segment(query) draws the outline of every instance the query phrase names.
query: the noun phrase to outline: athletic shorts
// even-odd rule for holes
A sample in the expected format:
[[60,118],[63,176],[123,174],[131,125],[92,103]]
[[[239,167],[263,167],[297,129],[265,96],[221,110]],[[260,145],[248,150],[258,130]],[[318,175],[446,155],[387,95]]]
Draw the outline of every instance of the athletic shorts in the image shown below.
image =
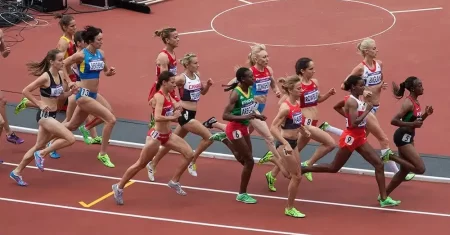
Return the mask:
[[57,112],[56,111],[52,112],[41,112],[43,111],[39,109],[36,114],[36,120],[38,123],[40,119],[45,118],[52,118],[56,119]]
[[265,104],[261,103],[258,103],[257,102],[256,107],[260,114],[262,114],[265,108],[266,104],[264,103]]
[[351,130],[345,129],[340,137],[339,142],[339,147],[342,148],[346,148],[350,151],[352,152],[359,147],[366,143],[367,141],[365,129],[361,128],[357,128],[359,129],[353,129]]
[[397,147],[400,147],[408,144],[412,144],[414,143],[415,131],[411,131],[404,128],[398,128],[394,133],[393,138],[394,142]]
[[317,128],[318,120],[314,120],[307,118],[303,117],[302,120],[302,124],[305,126],[316,126]]
[[241,123],[235,122],[229,122],[226,127],[225,131],[226,135],[229,140],[236,140],[249,135],[249,127]]
[[194,111],[188,110],[183,108],[181,115],[178,119],[178,123],[182,126],[188,123],[190,120],[195,119],[196,113],[196,111]]
[[172,133],[173,132],[171,132],[164,134],[161,133],[157,131],[153,128],[152,128],[148,131],[147,136],[148,136],[159,141],[160,141],[161,145],[165,145],[169,140]]
[[[286,138],[284,139],[288,142],[292,149],[296,149],[294,148],[296,147],[298,142],[297,143],[297,139],[293,140],[294,139],[288,139]],[[279,141],[277,140],[275,144],[275,147],[277,148],[282,145],[284,145]]]
[[[148,100],[149,102],[153,97],[156,92],[157,92],[156,87],[157,82],[155,82],[151,88],[149,93]],[[170,92],[171,97],[178,102],[180,101],[180,99],[176,94],[174,89],[172,92]]]

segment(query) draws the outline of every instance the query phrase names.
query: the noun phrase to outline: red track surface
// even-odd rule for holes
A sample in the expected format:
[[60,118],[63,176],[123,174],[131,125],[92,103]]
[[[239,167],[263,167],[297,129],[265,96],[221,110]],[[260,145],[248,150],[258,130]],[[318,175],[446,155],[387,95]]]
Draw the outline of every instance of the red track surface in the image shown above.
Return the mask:
[[[14,168],[9,163],[17,164],[36,137],[32,135],[24,135],[26,142],[18,148],[14,145],[4,144],[0,147],[0,153],[12,153],[3,157],[7,164],[0,167],[4,177],[0,177],[0,205],[3,211],[9,211],[3,219],[2,231],[6,234],[25,234],[31,228],[40,226],[42,234],[47,234],[53,228],[68,234],[100,233],[120,234],[124,232],[143,234],[151,231],[160,234],[170,234],[184,230],[188,234],[231,234],[253,234],[262,233],[233,229],[181,223],[185,221],[296,233],[315,234],[379,234],[378,227],[381,223],[383,230],[398,234],[418,234],[427,232],[429,228],[426,224],[433,224],[435,234],[443,234],[448,225],[450,214],[450,206],[447,202],[450,188],[437,184],[412,181],[402,185],[392,197],[404,200],[397,211],[379,210],[376,201],[377,189],[374,177],[339,174],[315,174],[313,184],[303,180],[298,197],[304,200],[314,200],[314,202],[297,202],[296,207],[307,214],[307,218],[298,220],[282,215],[287,193],[287,180],[280,178],[277,183],[278,193],[268,193],[263,173],[269,170],[271,166],[259,166],[255,167],[249,189],[250,193],[257,194],[258,205],[245,205],[235,201],[235,193],[238,188],[241,167],[236,161],[199,159],[199,176],[195,178],[186,173],[181,182],[185,186],[195,187],[185,189],[189,195],[184,198],[165,186],[180,160],[180,155],[170,154],[162,161],[157,170],[157,183],[143,184],[148,180],[144,169],[135,179],[140,181],[126,188],[124,194],[125,206],[117,206],[113,199],[109,197],[88,209],[97,211],[123,213],[127,215],[114,215],[75,210],[83,207],[77,202],[82,201],[89,203],[111,191],[111,185],[118,181],[107,177],[120,178],[128,166],[134,163],[141,150],[116,147],[111,147],[111,157],[117,168],[111,169],[102,166],[95,157],[99,146],[88,146],[80,142],[69,148],[61,151],[62,158],[57,160],[49,158],[46,162],[47,171],[42,173],[35,169],[27,168],[23,177],[30,185],[25,188],[18,186],[5,176]],[[26,201],[71,207],[63,208],[25,204]],[[160,221],[149,218],[135,218],[136,216],[153,217],[180,220],[179,222]],[[20,200],[22,202],[4,202],[5,198]],[[425,215],[424,212],[440,213],[435,215]],[[27,221],[27,227],[17,221]],[[56,172],[51,169],[56,169],[69,172]],[[92,174],[88,176],[79,173]]]
[[[277,183],[278,193],[268,193],[263,173],[269,170],[269,166],[259,166],[255,168],[249,190],[259,201],[257,205],[244,205],[235,201],[235,193],[238,188],[241,167],[236,162],[206,159],[199,160],[199,177],[195,178],[187,174],[181,181],[183,185],[199,188],[185,188],[189,195],[183,198],[164,186],[179,163],[179,155],[169,154],[158,168],[157,181],[164,184],[151,184],[135,183],[125,190],[125,205],[119,208],[110,197],[83,212],[79,201],[91,202],[109,192],[111,185],[117,181],[104,176],[119,178],[138,156],[140,150],[134,149],[111,147],[110,153],[116,168],[110,169],[101,165],[96,158],[98,146],[76,145],[59,152],[64,156],[58,160],[48,159],[46,163],[47,171],[42,173],[34,169],[26,169],[24,179],[31,185],[26,188],[19,188],[6,176],[14,167],[7,164],[0,166],[1,177],[0,206],[5,215],[1,220],[3,234],[27,234],[32,228],[34,234],[49,234],[55,229],[66,234],[146,234],[150,233],[173,234],[183,231],[187,234],[261,234],[248,228],[311,234],[379,234],[381,230],[390,234],[420,234],[429,232],[432,223],[432,234],[447,234],[450,208],[447,202],[450,189],[439,184],[416,182],[405,183],[392,196],[404,201],[397,211],[379,210],[376,201],[377,189],[374,177],[347,175],[315,175],[314,183],[302,182],[299,198],[315,202],[297,201],[297,208],[308,215],[306,219],[296,220],[283,216],[283,211],[287,188],[287,180],[280,178]],[[109,100],[118,118],[147,120],[146,98],[154,76],[154,59],[163,46],[160,39],[152,38],[152,31],[167,26],[176,26],[180,33],[210,29],[210,19],[224,10],[244,4],[236,0],[224,0],[207,3],[196,0],[166,1],[151,7],[153,12],[150,16],[120,9],[94,14],[75,15],[79,28],[92,23],[105,31],[104,49],[109,62],[118,72],[114,78],[103,78],[101,93]],[[379,9],[355,3],[322,0],[300,4],[296,0],[258,4],[226,13],[216,19],[216,30],[239,39],[275,44],[313,44],[355,39],[376,33],[390,25],[393,17]],[[380,50],[379,58],[385,63],[386,80],[399,82],[409,75],[417,75],[424,80],[425,94],[421,100],[423,105],[432,104],[437,112],[429,119],[436,123],[445,123],[448,118],[448,96],[435,96],[448,90],[437,71],[447,71],[446,52],[450,50],[450,45],[440,40],[447,35],[439,28],[449,28],[448,1],[375,0],[370,2],[392,11],[443,6],[444,10],[401,14],[396,14],[397,22],[391,30],[375,38]],[[198,118],[202,120],[214,115],[220,117],[227,95],[219,87],[233,77],[233,66],[243,64],[249,51],[247,44],[226,39],[213,32],[199,34],[182,35],[177,54],[179,58],[186,52],[194,52],[199,55],[203,80],[212,77],[216,84],[209,93],[214,95],[214,99],[204,98],[200,103]],[[279,47],[268,47],[275,78],[293,72],[293,65],[298,57],[307,56],[315,60],[322,92],[339,85],[341,81],[362,58],[355,53],[355,43],[330,46],[293,48]],[[12,54],[0,64],[3,78],[13,78],[2,84],[2,90],[20,92],[30,81],[24,65],[26,61],[42,59],[48,49],[53,49],[61,33],[56,21],[50,20],[52,25],[22,32],[25,40],[12,48]],[[450,129],[449,125],[439,125],[439,133],[427,123],[416,135],[416,145],[420,152],[447,155],[448,138],[442,138]],[[26,141],[23,145],[15,146],[4,143],[0,144],[0,152],[7,163],[17,164],[35,141],[35,136],[23,135]],[[377,117],[390,138],[395,129],[388,122],[400,105],[387,92],[382,98],[382,106]],[[322,119],[343,127],[343,120],[331,109],[335,99],[320,105]],[[266,110],[270,122],[276,109],[276,99],[271,93]],[[22,97],[13,93],[6,93],[10,102],[17,102]],[[309,16],[303,19],[296,18],[296,7]],[[137,85],[127,90],[117,90],[131,81]],[[135,180],[148,181],[143,170]],[[217,225],[239,226],[245,229],[224,228]],[[256,32],[260,28],[266,29],[267,35]],[[91,177],[73,172],[94,173]],[[106,211],[126,214],[117,215],[105,214]],[[13,36],[18,32],[6,31],[6,35]],[[26,204],[30,201],[49,205]],[[57,172],[49,169],[58,169],[72,172]],[[338,91],[337,99],[343,96],[344,92]],[[426,41],[417,35],[427,35]],[[71,207],[60,209],[54,205]],[[421,212],[441,213],[427,215]],[[256,21],[244,20],[249,16]],[[6,198],[21,202],[8,202]],[[197,223],[210,223],[210,227]],[[187,220],[198,224],[186,224]],[[168,219],[183,220],[169,222]],[[39,47],[35,45],[38,37]]]

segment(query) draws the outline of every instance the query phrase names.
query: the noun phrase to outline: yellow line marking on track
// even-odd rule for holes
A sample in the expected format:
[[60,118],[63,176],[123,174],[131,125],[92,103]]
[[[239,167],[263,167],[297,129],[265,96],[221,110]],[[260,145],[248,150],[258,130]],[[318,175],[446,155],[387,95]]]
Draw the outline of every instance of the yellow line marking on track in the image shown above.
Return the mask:
[[[89,208],[95,205],[109,197],[113,195],[113,191],[112,191],[107,194],[104,195],[88,204],[87,205],[84,201],[80,201],[79,204],[84,207],[87,208]],[[127,183],[124,188],[125,188],[135,183],[135,181],[131,181]]]

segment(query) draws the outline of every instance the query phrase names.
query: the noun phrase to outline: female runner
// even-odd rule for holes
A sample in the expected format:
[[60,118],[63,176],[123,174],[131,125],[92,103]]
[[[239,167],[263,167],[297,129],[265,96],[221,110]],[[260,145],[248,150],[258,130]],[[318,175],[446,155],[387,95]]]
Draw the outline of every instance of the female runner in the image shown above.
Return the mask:
[[[389,146],[389,141],[386,134],[381,128],[376,116],[376,114],[379,108],[380,97],[382,89],[386,89],[388,84],[383,81],[383,72],[382,74],[383,65],[381,61],[376,59],[378,51],[374,40],[370,38],[366,38],[359,43],[357,47],[358,51],[365,59],[353,69],[350,75],[361,76],[365,81],[366,89],[363,96],[364,101],[370,92],[374,106],[371,111],[371,112],[367,117],[367,136],[371,133],[376,137],[380,144],[382,156],[390,156],[394,155]],[[325,122],[321,126],[322,129],[340,136],[341,130],[332,126]],[[387,164],[390,171],[397,173],[399,170],[395,162],[389,161]],[[411,180],[416,175],[412,173],[406,176],[406,180]],[[343,88],[342,84],[341,88]]]
[[[77,50],[73,38],[76,31],[76,24],[75,20],[73,16],[69,15],[56,14],[54,19],[59,19],[59,23],[60,27],[63,32],[63,34],[60,38],[57,44],[57,49],[64,53],[64,59],[65,59],[74,54]],[[27,108],[33,107],[38,108],[38,106],[25,97],[24,97],[15,108],[15,115]],[[67,110],[68,100],[60,100],[60,110]],[[69,74],[71,82],[75,82],[76,78],[73,73]],[[49,156],[56,158],[60,158],[54,153]]]
[[[10,128],[6,113],[6,107],[7,101],[3,94],[4,93],[0,91],[0,137],[3,130],[3,129],[7,132],[6,138],[8,142],[15,144],[21,144],[25,141],[24,140],[18,137]],[[6,46],[5,42],[4,41],[4,35],[2,30],[0,28],[0,52],[3,58],[7,58],[10,53],[10,48]]]
[[[179,61],[185,67],[185,72],[179,76],[176,77],[176,85],[180,90],[182,114],[178,119],[178,126],[173,133],[183,138],[190,132],[200,136],[202,139],[199,145],[195,151],[194,158],[187,162],[184,162],[177,171],[175,178],[176,182],[178,182],[183,172],[188,168],[189,173],[194,176],[197,176],[196,167],[195,163],[200,154],[208,148],[213,142],[213,140],[222,141],[227,138],[223,132],[212,135],[207,128],[202,125],[195,117],[197,112],[197,103],[200,99],[200,95],[206,95],[213,83],[211,79],[207,80],[206,86],[203,85],[198,74],[199,65],[197,56],[192,53],[188,53]],[[155,157],[147,166],[148,174],[150,181],[154,181],[154,177],[155,169],[160,160],[168,153],[170,149],[165,147],[162,147]]]
[[[295,67],[296,73],[301,82],[300,106],[302,110],[303,120],[303,125],[311,134],[309,139],[304,136],[299,140],[298,150],[302,150],[311,139],[315,140],[321,144],[316,150],[309,161],[302,162],[302,165],[312,165],[334,149],[336,144],[332,137],[326,132],[317,127],[318,119],[318,109],[317,105],[327,100],[331,96],[335,94],[335,89],[333,88],[328,91],[325,95],[321,95],[318,88],[319,86],[318,80],[313,77],[315,73],[315,67],[312,59],[303,57],[299,59],[296,63]],[[276,166],[265,175],[268,185],[270,191],[276,191],[274,184],[279,170]],[[266,159],[271,157],[272,153],[268,152],[259,162],[264,163]],[[312,177],[311,173],[306,173],[305,176],[309,181],[312,181]],[[288,95],[285,95],[279,102],[284,102]]]
[[236,82],[230,85],[224,90],[227,91],[232,90],[228,103],[224,110],[222,118],[229,122],[226,127],[225,132],[238,154],[234,156],[243,166],[243,170],[241,176],[241,181],[239,193],[236,198],[237,201],[249,204],[253,204],[258,201],[247,194],[247,187],[253,170],[254,162],[252,155],[252,146],[249,133],[249,128],[250,120],[256,118],[263,121],[267,118],[254,110],[256,110],[256,105],[251,88],[254,82],[252,70],[245,67],[241,67],[236,72]]
[[401,201],[396,201],[387,196],[385,185],[384,166],[383,161],[389,161],[389,155],[385,156],[381,160],[371,145],[367,142],[366,133],[366,116],[370,113],[373,106],[370,99],[370,93],[366,98],[366,103],[363,102],[358,99],[363,93],[365,89],[365,81],[359,76],[351,75],[344,83],[344,89],[350,92],[350,95],[345,96],[344,101],[339,102],[334,108],[342,115],[346,117],[347,128],[340,137],[339,144],[339,149],[334,159],[331,163],[326,163],[310,166],[302,166],[302,173],[313,172],[320,172],[337,173],[349,159],[353,151],[355,150],[368,162],[375,168],[375,176],[380,193],[379,202],[382,207],[399,205]]
[[395,174],[386,190],[389,196],[402,182],[410,171],[419,174],[423,174],[425,171],[425,166],[423,161],[414,146],[415,129],[423,127],[422,126],[424,120],[433,113],[433,106],[425,106],[425,112],[422,116],[422,111],[418,99],[419,96],[423,95],[423,90],[424,92],[422,81],[415,77],[409,77],[403,82],[399,86],[393,82],[393,92],[397,99],[402,99],[406,88],[411,94],[404,100],[400,110],[394,117],[390,124],[398,127],[393,136],[393,139],[398,149],[400,157],[412,164],[411,169],[401,166],[399,171]]
[[[75,138],[72,132],[67,129],[64,125],[55,119],[58,108],[58,101],[60,97],[64,98],[69,96],[74,90],[65,92],[67,87],[62,78],[65,75],[60,70],[62,70],[64,54],[56,48],[47,53],[46,57],[40,63],[29,63],[27,65],[32,74],[39,77],[23,89],[23,95],[35,104],[39,106],[36,116],[36,120],[39,126],[36,143],[32,148],[27,151],[17,168],[10,173],[10,177],[20,186],[25,186],[28,184],[22,180],[22,172],[25,168],[34,158],[36,166],[42,171],[44,170],[44,160],[47,154],[53,151],[67,147],[71,145],[75,142]],[[41,100],[35,98],[32,93],[36,88],[40,90]],[[45,147],[48,142],[54,137],[58,138],[49,146]]]
[[[104,121],[102,142],[100,151],[97,157],[106,167],[115,167],[111,161],[107,153],[107,148],[109,144],[111,133],[116,121],[115,117],[105,104],[106,100],[102,96],[98,95],[100,72],[103,71],[106,76],[112,76],[116,73],[115,68],[108,65],[105,58],[104,52],[100,49],[103,43],[103,37],[102,30],[93,26],[86,26],[82,34],[83,40],[88,44],[87,47],[64,60],[64,71],[67,75],[72,65],[77,64],[79,70],[80,82],[78,84],[71,82],[68,87],[77,86],[80,88],[75,97],[77,106],[72,117],[69,122],[65,123],[66,127],[72,131],[76,130],[86,119],[89,114],[98,118],[99,122],[94,119],[92,126],[95,126]],[[89,135],[87,131],[82,135]]]
[[301,218],[306,216],[293,207],[301,179],[300,159],[299,152],[302,151],[298,148],[297,143],[301,133],[302,136],[309,138],[311,133],[305,128],[301,106],[298,102],[303,88],[303,84],[299,76],[293,76],[286,79],[284,79],[282,88],[286,91],[287,96],[280,106],[278,113],[272,123],[271,130],[272,135],[278,140],[276,144],[277,150],[281,156],[283,156],[283,162],[285,167],[290,174],[291,178],[288,188],[288,197],[287,204],[285,208],[285,214],[292,217]]
[[[252,86],[252,90],[258,111],[261,115],[264,110],[268,95],[269,87],[274,91],[275,95],[279,98],[281,94],[274,80],[272,68],[268,66],[269,58],[265,45],[257,44],[251,47],[251,51],[248,56],[248,63],[253,74],[255,80]],[[265,162],[270,161],[280,168],[285,176],[289,175],[281,162],[281,157],[276,150],[274,139],[270,132],[269,128],[266,122],[258,119],[252,119],[250,122],[250,127],[249,132],[250,134],[255,130],[263,137],[270,152],[275,154],[275,158],[272,158],[273,154],[267,156],[262,163]],[[210,128],[217,128],[223,131],[225,130],[225,125],[219,122],[213,117],[203,123],[204,125]],[[232,84],[236,82],[236,78],[233,78],[228,84]]]
[[[137,162],[127,169],[119,183],[112,185],[115,200],[118,205],[123,205],[123,190],[127,182],[146,166],[149,161],[155,156],[161,146],[168,148],[181,153],[186,159],[192,159],[193,155],[193,151],[189,145],[185,140],[171,132],[170,122],[175,121],[181,116],[180,110],[174,111],[174,107],[170,93],[176,88],[175,75],[167,70],[160,73],[156,86],[156,92],[153,97],[156,103],[154,110],[155,126],[149,130],[146,139],[146,143]],[[180,184],[173,179],[169,181],[168,186],[174,189],[176,189],[179,194],[184,195],[182,190]]]

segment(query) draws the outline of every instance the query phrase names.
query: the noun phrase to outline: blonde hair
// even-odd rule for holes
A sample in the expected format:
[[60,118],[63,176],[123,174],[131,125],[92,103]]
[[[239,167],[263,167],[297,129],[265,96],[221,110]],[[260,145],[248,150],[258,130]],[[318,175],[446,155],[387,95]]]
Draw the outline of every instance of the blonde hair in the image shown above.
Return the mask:
[[167,45],[167,39],[169,39],[171,33],[176,31],[176,28],[168,27],[169,28],[165,28],[158,30],[155,31],[154,34],[155,37],[160,37],[165,45],[166,43]]
[[296,75],[292,75],[287,77],[286,78],[282,77],[278,79],[278,81],[281,85],[281,87],[285,92],[286,94],[290,94],[289,91],[294,89],[294,85],[299,82],[301,81],[300,77]]
[[193,53],[187,53],[187,55],[186,53],[182,59],[180,59],[180,63],[186,68],[190,63],[192,59],[192,58],[197,57],[197,55]]
[[374,40],[371,38],[365,38],[359,43],[358,43],[357,47],[358,53],[362,55],[362,56],[366,56],[365,51],[366,50],[370,49],[371,46],[375,44],[375,40]]
[[256,63],[256,54],[257,54],[262,51],[264,51],[266,50],[266,46],[263,44],[256,44],[252,46],[251,47],[251,51],[248,55],[247,62],[250,66],[254,66]]

